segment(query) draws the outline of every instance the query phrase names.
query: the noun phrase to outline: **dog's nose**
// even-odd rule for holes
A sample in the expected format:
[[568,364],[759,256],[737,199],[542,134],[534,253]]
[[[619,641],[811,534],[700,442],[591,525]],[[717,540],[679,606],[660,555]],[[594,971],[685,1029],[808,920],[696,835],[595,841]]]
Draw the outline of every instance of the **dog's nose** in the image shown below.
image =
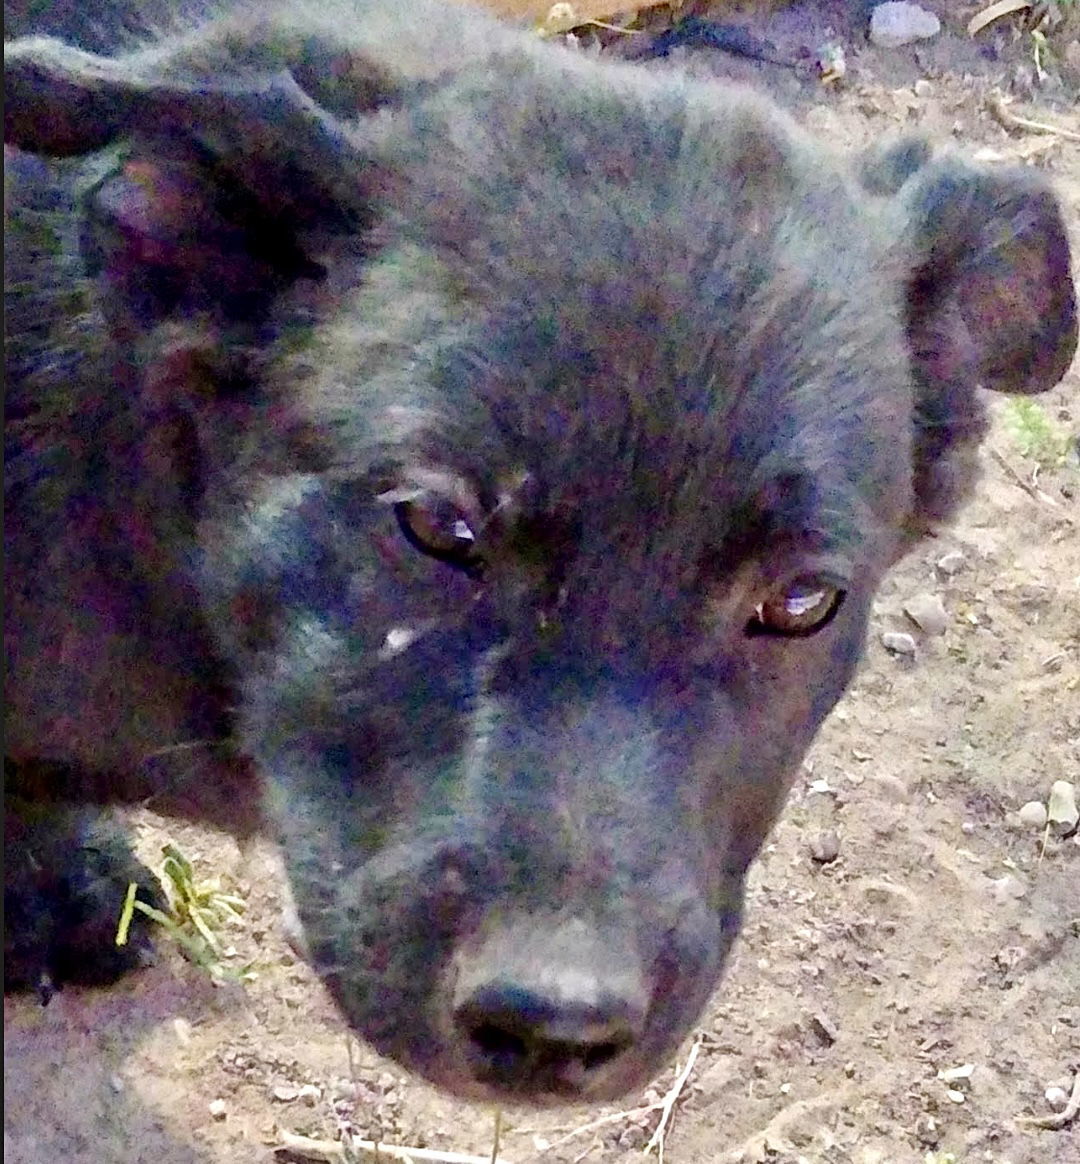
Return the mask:
[[513,925],[488,938],[475,956],[460,960],[453,1020],[462,1051],[477,1081],[494,1090],[526,1099],[586,1097],[638,1043],[644,1026],[648,996],[638,960],[626,942],[606,942],[588,925],[574,922],[557,927]]

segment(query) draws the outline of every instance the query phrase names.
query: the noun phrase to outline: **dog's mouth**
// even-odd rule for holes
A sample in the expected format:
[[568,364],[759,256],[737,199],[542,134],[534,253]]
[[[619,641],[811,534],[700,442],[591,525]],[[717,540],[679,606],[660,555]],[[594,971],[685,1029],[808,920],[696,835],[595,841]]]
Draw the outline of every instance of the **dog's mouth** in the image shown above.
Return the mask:
[[417,905],[415,897],[400,909],[384,908],[376,920],[370,916],[352,936],[312,944],[312,959],[349,1023],[374,1049],[456,1098],[476,1102],[547,1107],[617,1100],[644,1087],[667,1065],[699,1017],[717,982],[738,925],[735,915],[727,926],[699,913],[680,919],[649,948],[637,926],[597,927],[577,919],[524,913],[514,922],[488,913],[475,925],[475,914],[459,928],[444,916],[434,926],[430,899]]

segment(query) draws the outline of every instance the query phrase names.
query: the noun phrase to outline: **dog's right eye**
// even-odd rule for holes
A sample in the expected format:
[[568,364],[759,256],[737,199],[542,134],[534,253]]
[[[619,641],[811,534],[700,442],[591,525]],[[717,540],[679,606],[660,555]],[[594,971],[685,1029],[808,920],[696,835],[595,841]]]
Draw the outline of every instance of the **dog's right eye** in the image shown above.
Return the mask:
[[393,508],[401,531],[410,544],[428,556],[457,567],[470,574],[479,574],[484,563],[478,549],[477,536],[467,517],[454,502],[437,494],[425,492],[408,500],[398,501]]
[[747,635],[771,635],[785,637],[806,637],[825,627],[833,618],[843,602],[845,591],[830,578],[818,575],[805,575],[794,579],[771,593],[757,603],[746,627]]

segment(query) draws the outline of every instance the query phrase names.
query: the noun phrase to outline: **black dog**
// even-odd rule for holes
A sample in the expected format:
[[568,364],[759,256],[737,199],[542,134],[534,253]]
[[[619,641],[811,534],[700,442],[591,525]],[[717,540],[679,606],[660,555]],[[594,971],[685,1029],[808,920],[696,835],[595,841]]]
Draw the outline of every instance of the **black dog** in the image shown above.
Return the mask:
[[715,986],[739,925],[744,879],[816,729],[843,691],[861,652],[873,590],[889,566],[963,499],[985,422],[975,387],[1035,393],[1059,381],[1076,349],[1076,314],[1067,243],[1054,196],[1031,172],[977,168],[912,142],[846,165],[749,93],[582,58],[443,3],[395,7],[296,0],[209,17],[112,59],[39,38],[9,43],[4,66],[8,154],[7,755],[19,799],[6,945],[13,985],[118,972],[111,936],[131,857],[108,870],[83,816],[47,802],[140,800],[249,828],[258,778],[284,850],[312,957],[351,1023],[379,1049],[463,1097],[610,1098],[644,1082],[684,1038]]

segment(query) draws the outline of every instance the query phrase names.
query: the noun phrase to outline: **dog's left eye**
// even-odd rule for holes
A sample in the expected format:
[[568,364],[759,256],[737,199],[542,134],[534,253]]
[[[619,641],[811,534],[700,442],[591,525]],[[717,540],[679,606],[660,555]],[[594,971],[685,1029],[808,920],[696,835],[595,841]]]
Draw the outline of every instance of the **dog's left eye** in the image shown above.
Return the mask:
[[482,563],[478,548],[476,535],[466,516],[453,501],[439,495],[425,492],[411,499],[397,502],[393,507],[400,529],[410,544],[428,556],[455,566],[470,573],[479,573]]
[[800,576],[767,596],[756,605],[746,627],[747,635],[773,635],[787,637],[800,637],[812,634],[826,626],[836,614],[846,594],[833,580],[817,575]]

